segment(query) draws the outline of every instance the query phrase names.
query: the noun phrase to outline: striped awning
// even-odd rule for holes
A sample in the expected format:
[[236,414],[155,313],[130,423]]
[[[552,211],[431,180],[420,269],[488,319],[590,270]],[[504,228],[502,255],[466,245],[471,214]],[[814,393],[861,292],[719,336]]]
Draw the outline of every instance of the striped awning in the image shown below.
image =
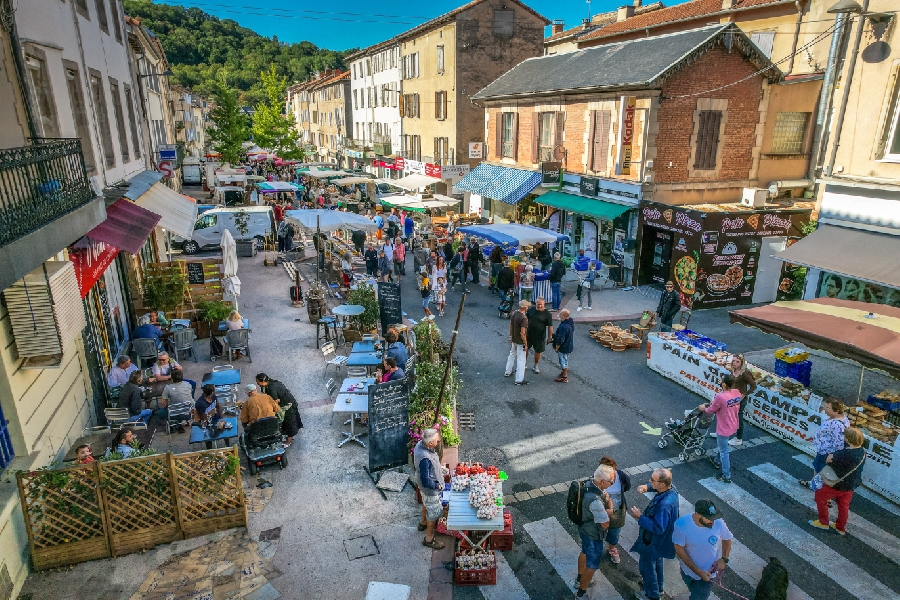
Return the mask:
[[509,204],[515,204],[540,184],[542,177],[540,172],[504,167],[482,163],[470,172],[453,186],[458,190],[466,191]]

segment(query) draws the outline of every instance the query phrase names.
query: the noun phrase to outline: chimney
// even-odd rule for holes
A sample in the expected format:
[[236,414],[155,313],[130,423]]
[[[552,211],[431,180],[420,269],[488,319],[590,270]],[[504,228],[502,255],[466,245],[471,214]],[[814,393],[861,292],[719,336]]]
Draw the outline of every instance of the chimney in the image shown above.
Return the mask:
[[591,24],[591,20],[592,19],[584,18],[582,20],[582,28],[585,29]]
[[[618,8],[616,21],[619,22],[626,20],[626,19],[634,16],[635,12],[635,6],[631,5],[632,6],[623,6]],[[722,0],[725,1],[730,1],[728,0]]]
[[722,10],[729,10],[733,8],[735,4],[735,0],[722,0]]
[[554,35],[560,33],[564,30],[564,20],[554,20],[551,25],[551,34]]
[[638,8],[642,6],[642,0],[634,0],[633,5],[636,8]]

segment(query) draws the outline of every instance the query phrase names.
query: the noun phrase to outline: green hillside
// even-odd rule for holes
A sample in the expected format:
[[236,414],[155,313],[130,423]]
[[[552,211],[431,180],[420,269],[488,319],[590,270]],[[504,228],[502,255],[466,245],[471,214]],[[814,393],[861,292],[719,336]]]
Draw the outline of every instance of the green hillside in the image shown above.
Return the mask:
[[329,68],[345,68],[343,58],[354,50],[341,52],[322,49],[309,42],[288,44],[264,37],[230,19],[222,20],[197,8],[187,8],[156,3],[151,0],[124,0],[126,14],[141,19],[143,25],[159,37],[175,76],[172,80],[208,97],[212,91],[212,82],[218,79],[239,91],[241,104],[255,105],[264,99],[259,73],[269,69],[269,64],[274,64],[278,74],[286,77],[289,82],[305,80],[312,72]]

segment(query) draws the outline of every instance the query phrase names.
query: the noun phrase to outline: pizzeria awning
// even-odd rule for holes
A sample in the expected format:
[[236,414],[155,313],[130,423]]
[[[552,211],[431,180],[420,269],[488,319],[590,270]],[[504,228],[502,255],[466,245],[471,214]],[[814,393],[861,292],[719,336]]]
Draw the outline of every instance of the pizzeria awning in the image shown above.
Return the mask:
[[197,205],[193,200],[174,191],[161,183],[156,183],[136,200],[137,205],[160,216],[159,226],[166,229],[175,235],[188,239],[192,236],[198,213]]
[[853,228],[830,225],[821,225],[816,231],[773,256],[785,262],[811,267],[876,284],[892,287],[900,287],[900,268],[897,260],[900,255],[900,236],[880,233]]
[[786,340],[799,342],[811,348],[823,350],[838,357],[854,360],[866,368],[883,370],[896,378],[900,378],[900,308],[883,305],[829,298],[820,298],[806,301],[779,302],[755,308],[730,311],[731,323],[738,323],[778,335]]
[[141,248],[161,218],[160,216],[133,203],[127,199],[121,198],[106,208],[106,219],[99,225],[87,233],[88,237],[134,254],[138,254]]
[[537,197],[535,202],[575,213],[591,216],[606,220],[614,219],[632,207],[593,198],[560,192],[550,191]]

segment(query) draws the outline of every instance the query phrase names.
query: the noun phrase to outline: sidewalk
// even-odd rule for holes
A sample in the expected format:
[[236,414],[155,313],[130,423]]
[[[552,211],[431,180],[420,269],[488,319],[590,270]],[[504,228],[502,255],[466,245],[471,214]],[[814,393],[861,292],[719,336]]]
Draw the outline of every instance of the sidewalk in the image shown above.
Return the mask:
[[642,288],[634,288],[630,291],[625,291],[621,288],[607,286],[600,290],[594,290],[592,294],[593,310],[587,310],[587,290],[583,291],[583,309],[578,312],[577,282],[567,281],[563,283],[562,290],[568,293],[562,297],[561,309],[568,309],[575,323],[602,323],[608,321],[617,321],[635,319],[639,319],[644,310],[656,311],[659,298],[652,298],[652,292],[648,293]]

